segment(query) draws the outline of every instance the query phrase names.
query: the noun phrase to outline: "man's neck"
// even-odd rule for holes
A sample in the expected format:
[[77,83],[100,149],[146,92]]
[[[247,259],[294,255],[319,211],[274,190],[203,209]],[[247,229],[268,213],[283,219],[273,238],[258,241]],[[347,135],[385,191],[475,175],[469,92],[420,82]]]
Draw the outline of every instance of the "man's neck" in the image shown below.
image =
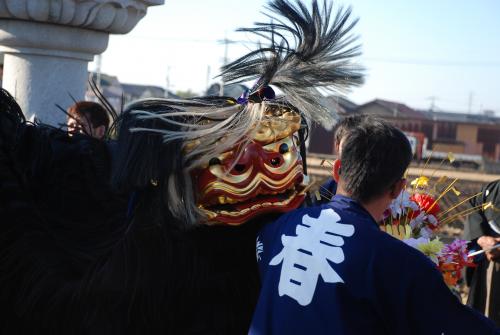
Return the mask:
[[383,215],[384,211],[388,208],[385,202],[377,201],[372,201],[368,203],[360,203],[363,208],[368,211],[368,212],[377,223],[381,221],[383,219]]
[[[380,198],[369,202],[359,202],[362,207],[369,213],[376,222],[382,221],[384,211],[388,208],[388,204],[386,200]],[[336,194],[351,198],[351,194],[350,194],[343,189],[341,185],[339,185]]]

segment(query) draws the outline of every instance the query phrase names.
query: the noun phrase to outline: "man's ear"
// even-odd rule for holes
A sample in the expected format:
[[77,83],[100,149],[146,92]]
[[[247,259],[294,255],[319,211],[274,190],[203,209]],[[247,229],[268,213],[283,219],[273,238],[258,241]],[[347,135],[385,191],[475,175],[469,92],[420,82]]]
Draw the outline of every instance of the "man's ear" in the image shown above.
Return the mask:
[[398,197],[403,189],[406,187],[407,180],[404,177],[396,182],[390,190],[390,195],[392,199],[394,199]]
[[104,125],[102,125],[93,129],[93,137],[97,138],[98,139],[103,139],[104,135],[105,135],[106,129]]
[[340,159],[336,159],[335,161],[334,159],[332,171],[333,175],[333,179],[338,183],[339,179],[341,166],[341,162]]

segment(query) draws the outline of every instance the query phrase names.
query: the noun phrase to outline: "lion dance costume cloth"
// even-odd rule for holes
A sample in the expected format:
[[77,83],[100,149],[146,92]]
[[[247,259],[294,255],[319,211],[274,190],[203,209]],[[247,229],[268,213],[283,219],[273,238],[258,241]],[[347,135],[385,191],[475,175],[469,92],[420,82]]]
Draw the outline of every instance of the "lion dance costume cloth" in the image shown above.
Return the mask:
[[[341,11],[330,21],[331,5],[320,9],[315,0],[310,11],[299,1],[296,6],[284,0],[274,0],[268,7],[272,21],[247,30],[267,39],[271,46],[259,48],[222,69],[225,83],[257,79],[255,86],[238,100],[222,97],[205,97],[186,100],[144,100],[131,104],[114,122],[115,139],[101,142],[86,136],[69,136],[61,130],[27,122],[15,100],[4,90],[0,95],[0,329],[2,334],[240,334],[247,333],[259,287],[255,250],[256,231],[272,215],[296,208],[303,202],[307,185],[304,169],[304,140],[308,122],[312,119],[327,119],[332,117],[320,103],[321,94],[315,87],[342,89],[361,82],[361,72],[350,61],[358,52],[357,47],[349,47],[353,39],[348,34],[354,23],[348,24],[349,11]],[[269,85],[275,85],[285,96],[277,97]],[[286,40],[286,35],[295,39],[293,48]]]

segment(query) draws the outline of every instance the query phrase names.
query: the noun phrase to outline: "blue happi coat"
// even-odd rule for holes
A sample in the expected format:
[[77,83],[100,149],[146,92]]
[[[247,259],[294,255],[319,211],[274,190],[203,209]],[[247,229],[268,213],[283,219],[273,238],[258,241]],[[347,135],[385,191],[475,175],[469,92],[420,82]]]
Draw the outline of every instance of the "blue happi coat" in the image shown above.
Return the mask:
[[437,334],[494,334],[498,332],[490,321],[460,303],[444,283],[442,276],[433,263],[419,251],[379,230],[378,225],[364,208],[352,199],[337,194],[330,203],[316,207],[299,209],[282,216],[275,222],[264,227],[257,237],[257,257],[262,279],[262,289],[249,334],[364,334]]

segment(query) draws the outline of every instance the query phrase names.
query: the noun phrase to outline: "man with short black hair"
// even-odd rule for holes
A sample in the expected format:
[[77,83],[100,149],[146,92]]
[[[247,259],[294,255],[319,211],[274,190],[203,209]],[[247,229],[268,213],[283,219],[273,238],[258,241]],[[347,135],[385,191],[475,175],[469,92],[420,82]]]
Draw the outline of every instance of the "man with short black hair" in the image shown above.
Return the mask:
[[78,101],[67,110],[68,118],[67,125],[70,136],[76,133],[85,134],[100,140],[104,138],[110,123],[110,119],[108,114],[104,107],[98,103],[89,101]]
[[[334,145],[337,156],[340,156],[340,147],[343,139],[348,137],[350,130],[355,128],[363,119],[368,116],[362,114],[360,115],[351,116],[343,118],[335,127],[334,140]],[[337,190],[337,182],[331,177],[320,186],[319,193],[321,199],[316,199],[315,205],[317,205],[329,202],[334,195],[336,194]]]
[[342,140],[340,157],[334,163],[334,177],[338,182],[337,193],[330,203],[315,207],[302,208],[283,215],[275,222],[263,228],[257,237],[257,257],[262,279],[262,289],[249,334],[335,334],[340,335],[353,334],[460,334],[464,333],[495,334],[496,330],[491,322],[460,303],[450,291],[433,263],[423,254],[380,230],[377,223],[393,199],[397,197],[406,184],[404,174],[412,158],[411,148],[405,135],[394,127],[378,119],[366,117]]

